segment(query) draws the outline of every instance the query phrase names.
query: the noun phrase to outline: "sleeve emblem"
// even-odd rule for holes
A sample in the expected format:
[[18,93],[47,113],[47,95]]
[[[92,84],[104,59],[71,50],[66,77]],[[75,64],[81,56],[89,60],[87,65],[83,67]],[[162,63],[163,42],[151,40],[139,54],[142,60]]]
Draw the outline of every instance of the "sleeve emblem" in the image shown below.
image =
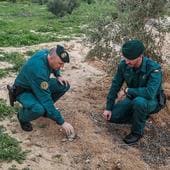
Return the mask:
[[49,86],[48,83],[49,82],[44,81],[42,83],[41,81],[40,87],[41,85],[41,89],[46,90],[47,90]]

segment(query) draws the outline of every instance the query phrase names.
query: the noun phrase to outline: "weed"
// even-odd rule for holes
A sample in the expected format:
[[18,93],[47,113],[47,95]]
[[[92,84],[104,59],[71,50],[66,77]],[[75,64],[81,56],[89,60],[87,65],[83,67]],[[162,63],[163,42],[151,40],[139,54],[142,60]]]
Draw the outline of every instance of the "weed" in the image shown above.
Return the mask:
[[6,74],[7,71],[14,71],[16,72],[20,70],[22,66],[25,61],[25,59],[23,55],[19,53],[15,52],[11,53],[1,53],[0,57],[0,61],[6,61],[14,65],[13,66],[12,68],[4,69],[1,71],[0,69],[0,77],[1,77]]
[[8,73],[6,69],[0,69],[0,78],[5,77],[7,74]]
[[88,25],[91,18],[96,18],[102,14],[102,13],[107,11],[111,9],[107,2],[102,4],[96,3],[89,5],[86,3],[81,3],[80,7],[74,10],[71,15],[67,15],[62,18],[58,18],[54,15],[48,11],[46,5],[41,5],[29,3],[30,4],[22,3],[18,3],[0,2],[0,10],[1,8],[0,15],[0,46],[20,46],[36,44],[44,42],[54,41],[69,40],[74,37],[82,36],[84,32],[81,26]]
[[9,106],[8,107],[5,101],[6,100],[0,99],[0,100],[0,120],[1,120],[7,117],[10,117],[16,112],[14,108]]
[[20,163],[22,163],[23,160],[25,160],[26,152],[24,152],[22,151],[20,145],[19,147],[19,142],[14,138],[10,137],[8,134],[4,133],[1,133],[0,131],[0,160],[4,160],[9,161],[15,160]]
[[27,57],[28,56],[31,56],[36,53],[37,49],[36,51],[32,51],[30,50],[26,52]]

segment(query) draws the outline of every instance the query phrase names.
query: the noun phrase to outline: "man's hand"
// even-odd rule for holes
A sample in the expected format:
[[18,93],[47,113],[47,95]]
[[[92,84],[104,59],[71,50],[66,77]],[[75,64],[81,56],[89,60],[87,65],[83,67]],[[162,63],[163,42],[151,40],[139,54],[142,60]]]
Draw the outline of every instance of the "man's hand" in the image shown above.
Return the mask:
[[65,122],[61,125],[62,127],[65,131],[67,136],[68,137],[72,135],[75,135],[74,129],[71,124],[70,124],[66,122]]
[[61,84],[61,85],[65,85],[68,86],[69,84],[70,83],[61,76],[60,76],[57,78],[58,80]]
[[106,119],[104,120],[108,120],[107,121],[111,119],[112,112],[107,110],[105,110],[103,114],[103,117]]
[[118,101],[116,102],[123,100],[126,96],[126,94],[124,90],[122,89],[121,89],[118,94],[118,96],[116,100]]

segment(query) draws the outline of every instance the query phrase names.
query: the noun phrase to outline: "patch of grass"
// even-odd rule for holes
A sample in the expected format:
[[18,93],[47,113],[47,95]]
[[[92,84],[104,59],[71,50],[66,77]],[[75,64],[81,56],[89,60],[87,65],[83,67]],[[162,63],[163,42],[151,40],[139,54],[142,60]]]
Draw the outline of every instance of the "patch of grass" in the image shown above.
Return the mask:
[[114,8],[110,4],[106,2],[101,4],[102,3],[94,3],[90,5],[86,3],[81,3],[80,7],[73,11],[73,13],[62,18],[58,18],[47,10],[47,8],[45,5],[41,5],[29,3],[20,3],[0,2],[0,42],[0,46],[22,46],[35,44],[52,41],[68,40],[76,36],[81,36],[83,33],[82,27],[88,25],[90,20],[101,15],[110,11],[114,11]]
[[22,163],[23,160],[25,160],[26,152],[23,152],[20,146],[19,147],[19,142],[14,138],[10,137],[8,134],[0,132],[0,160],[5,161],[9,161],[16,160],[17,162]]
[[39,50],[31,51],[32,50],[28,51],[27,50],[26,55],[31,57],[31,56],[37,52]]
[[12,166],[7,169],[9,170],[20,170],[15,166],[17,165],[12,165]]
[[1,53],[0,57],[0,61],[6,61],[14,65],[13,66],[12,68],[2,69],[2,74],[0,69],[0,77],[1,77],[7,73],[7,71],[15,71],[15,72],[19,71],[26,60],[25,59],[23,55],[19,53],[15,52],[11,53]]
[[0,78],[5,77],[7,74],[9,72],[5,69],[0,69]]
[[16,112],[14,108],[10,106],[7,106],[6,101],[2,99],[0,99],[0,120],[2,120],[7,117],[10,117]]
[[39,128],[46,128],[48,126],[45,124],[41,124],[36,126]]
[[0,125],[0,133],[2,133],[6,131],[6,128],[2,125]]

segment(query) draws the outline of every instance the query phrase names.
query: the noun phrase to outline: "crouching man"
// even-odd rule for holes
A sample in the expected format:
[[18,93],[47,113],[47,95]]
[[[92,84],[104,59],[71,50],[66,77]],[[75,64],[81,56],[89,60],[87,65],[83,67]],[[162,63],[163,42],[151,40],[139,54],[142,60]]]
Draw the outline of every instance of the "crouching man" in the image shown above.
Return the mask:
[[[57,47],[52,48],[50,51],[45,49],[37,52],[24,64],[20,72],[15,80],[13,87],[8,86],[10,101],[11,105],[13,105],[13,102],[16,101],[20,102],[23,105],[20,111],[17,115],[19,121],[22,129],[25,131],[32,131],[33,129],[30,122],[42,116],[47,117],[53,120],[64,129],[67,135],[74,134],[74,130],[71,124],[67,123],[62,116],[59,110],[55,108],[54,104],[63,94],[69,90],[70,86],[68,81],[64,80],[60,74],[60,70],[64,65],[64,63],[69,63],[69,54],[65,50],[63,46],[57,45]],[[56,78],[49,78],[52,72]]]
[[[102,116],[108,121],[114,123],[125,123],[130,122],[132,125],[131,132],[124,138],[124,142],[128,144],[132,144],[137,142],[142,136],[144,131],[145,123],[150,114],[155,112],[158,108],[159,104],[158,103],[158,96],[162,90],[161,83],[162,85],[162,73],[160,65],[154,61],[145,56],[144,55],[144,46],[142,42],[138,40],[134,39],[126,42],[123,44],[122,49],[123,60],[121,60],[116,73],[112,81],[112,84],[109,92],[107,98],[106,108]],[[124,94],[125,98],[119,102],[115,103],[115,99],[117,98],[118,93],[122,86],[125,81],[126,87],[124,90]]]

